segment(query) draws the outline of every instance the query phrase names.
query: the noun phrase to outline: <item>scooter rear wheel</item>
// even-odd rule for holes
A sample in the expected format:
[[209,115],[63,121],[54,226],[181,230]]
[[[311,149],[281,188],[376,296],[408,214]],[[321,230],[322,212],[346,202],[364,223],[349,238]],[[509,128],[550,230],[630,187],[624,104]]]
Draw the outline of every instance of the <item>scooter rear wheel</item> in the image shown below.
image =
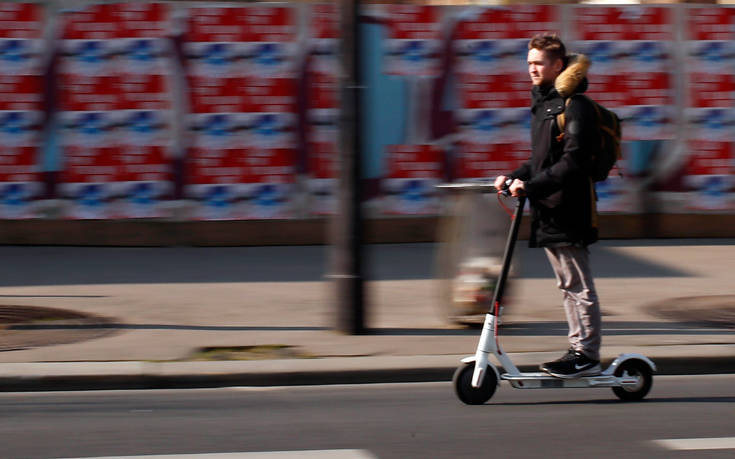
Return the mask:
[[458,367],[453,376],[453,384],[458,398],[464,403],[470,405],[481,405],[488,401],[493,395],[496,389],[498,381],[497,376],[492,367],[488,366],[486,370],[484,380],[478,389],[471,386],[475,366],[474,362],[471,363],[464,363]]
[[640,360],[635,359],[624,361],[615,371],[615,377],[631,377],[637,379],[637,384],[630,386],[613,387],[612,389],[616,396],[625,401],[635,401],[643,399],[651,389],[653,380],[652,370],[648,364]]

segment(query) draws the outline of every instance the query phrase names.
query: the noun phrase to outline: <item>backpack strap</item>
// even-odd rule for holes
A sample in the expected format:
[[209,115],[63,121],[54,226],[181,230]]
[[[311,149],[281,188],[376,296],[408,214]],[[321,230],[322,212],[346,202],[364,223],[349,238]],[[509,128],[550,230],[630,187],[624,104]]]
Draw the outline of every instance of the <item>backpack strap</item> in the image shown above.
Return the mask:
[[565,112],[571,101],[571,96],[565,100],[565,110],[556,116],[557,125],[560,131],[560,134],[556,138],[557,141],[560,142],[564,139],[565,121]]

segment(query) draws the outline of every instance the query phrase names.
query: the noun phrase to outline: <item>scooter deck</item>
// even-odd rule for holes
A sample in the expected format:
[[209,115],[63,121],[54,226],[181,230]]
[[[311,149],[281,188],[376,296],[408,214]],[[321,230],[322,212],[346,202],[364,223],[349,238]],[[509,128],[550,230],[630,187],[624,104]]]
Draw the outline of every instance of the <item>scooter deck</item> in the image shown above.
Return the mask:
[[609,374],[605,374],[566,379],[539,372],[540,373],[521,373],[513,375],[506,373],[501,375],[499,379],[509,381],[513,387],[523,389],[548,388],[569,388],[592,387],[617,387],[629,384],[635,384],[637,380],[630,378],[620,378]]

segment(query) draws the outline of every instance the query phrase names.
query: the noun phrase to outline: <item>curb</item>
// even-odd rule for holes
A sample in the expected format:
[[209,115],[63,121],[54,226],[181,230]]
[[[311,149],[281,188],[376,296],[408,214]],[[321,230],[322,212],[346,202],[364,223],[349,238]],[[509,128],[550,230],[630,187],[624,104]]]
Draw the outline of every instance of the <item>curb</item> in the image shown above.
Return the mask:
[[[294,369],[285,368],[284,362],[272,362],[249,365],[233,365],[237,367],[254,367],[252,372],[243,368],[232,371],[206,371],[197,372],[175,371],[158,364],[159,369],[151,371],[149,362],[137,362],[132,365],[140,367],[140,371],[128,369],[120,372],[110,371],[92,374],[88,372],[68,370],[34,374],[0,375],[0,392],[74,391],[101,390],[174,389],[209,388],[239,386],[251,386],[258,387],[281,386],[391,383],[422,382],[450,382],[459,362],[458,358],[455,365],[443,364],[428,366],[404,366],[387,365],[383,367],[359,368],[334,368]],[[660,357],[653,359],[658,368],[657,375],[682,375],[735,373],[735,358],[721,357]],[[517,366],[522,371],[537,371],[537,365],[523,364]]]
[[191,374],[174,376],[158,375],[104,375],[99,376],[83,375],[20,377],[0,377],[0,392],[74,391],[103,390],[183,389],[210,388],[239,386],[260,387],[386,383],[429,382],[450,381],[455,368],[417,368],[404,370],[384,369],[349,371],[282,372],[254,374],[240,373],[211,375]]

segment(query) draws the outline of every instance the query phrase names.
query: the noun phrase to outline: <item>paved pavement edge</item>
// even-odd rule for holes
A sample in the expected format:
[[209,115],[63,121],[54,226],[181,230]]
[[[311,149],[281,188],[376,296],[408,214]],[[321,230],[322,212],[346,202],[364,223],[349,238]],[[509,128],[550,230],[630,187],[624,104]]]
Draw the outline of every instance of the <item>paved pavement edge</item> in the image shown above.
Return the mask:
[[[259,387],[313,385],[424,382],[449,382],[459,362],[459,356],[444,357],[440,363],[427,364],[420,361],[415,364],[396,365],[395,361],[387,365],[381,365],[379,359],[361,368],[351,365],[347,367],[326,362],[308,369],[302,365],[290,368],[281,361],[270,361],[260,362],[248,371],[248,367],[235,365],[231,368],[216,368],[206,369],[207,365],[194,366],[190,369],[172,370],[164,365],[157,365],[146,362],[128,362],[124,368],[96,372],[80,369],[76,363],[54,364],[54,370],[28,371],[27,363],[24,371],[2,371],[12,364],[0,364],[0,392],[7,392],[161,389],[205,388],[236,386],[254,386]],[[652,358],[658,368],[657,375],[714,374],[735,372],[735,358],[724,356],[689,356],[681,357],[663,356]],[[517,365],[521,371],[537,371],[537,363],[521,363]]]

